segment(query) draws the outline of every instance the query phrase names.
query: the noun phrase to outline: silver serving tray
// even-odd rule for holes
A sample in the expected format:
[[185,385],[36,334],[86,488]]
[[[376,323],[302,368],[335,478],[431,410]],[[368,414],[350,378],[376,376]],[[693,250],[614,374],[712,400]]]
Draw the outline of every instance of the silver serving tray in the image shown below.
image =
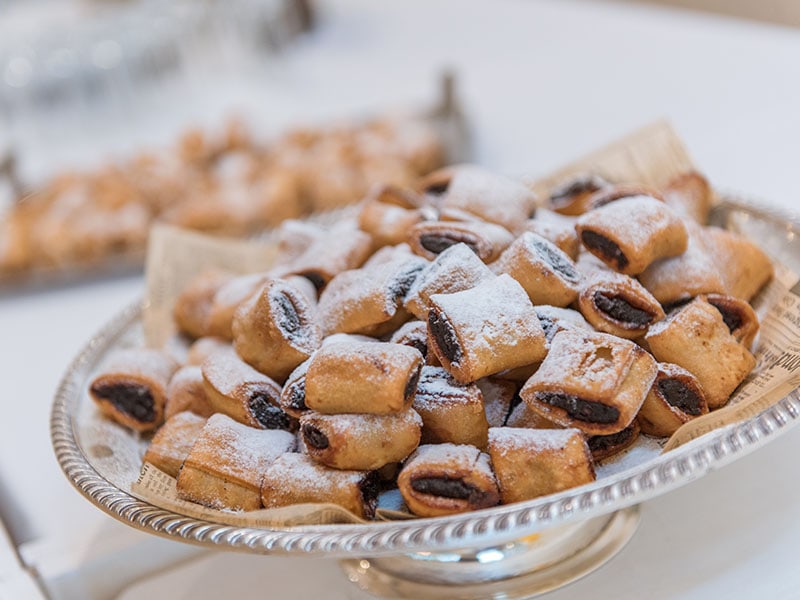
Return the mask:
[[[759,448],[800,423],[800,393],[795,390],[767,410],[748,420],[711,433],[647,462],[583,486],[535,500],[446,517],[362,524],[260,528],[239,527],[199,519],[160,508],[131,495],[129,485],[137,479],[140,465],[137,450],[146,444],[132,433],[99,418],[86,392],[90,376],[110,353],[127,345],[140,343],[141,309],[139,303],[126,308],[90,340],[68,368],[58,389],[51,414],[51,436],[58,462],[73,485],[91,502],[115,518],[136,528],[173,539],[212,547],[264,554],[317,555],[361,558],[344,562],[351,580],[374,592],[433,598],[446,587],[449,598],[501,597],[520,598],[556,587],[598,567],[623,546],[635,529],[639,515],[633,506],[680,487]],[[747,234],[794,271],[800,271],[800,221],[796,217],[727,196],[713,211],[713,223]]]

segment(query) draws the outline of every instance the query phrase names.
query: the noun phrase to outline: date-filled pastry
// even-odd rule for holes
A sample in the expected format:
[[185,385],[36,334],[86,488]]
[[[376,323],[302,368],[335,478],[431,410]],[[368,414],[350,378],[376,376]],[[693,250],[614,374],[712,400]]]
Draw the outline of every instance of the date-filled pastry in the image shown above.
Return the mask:
[[573,260],[577,258],[580,247],[580,242],[575,229],[576,218],[563,215],[544,208],[537,208],[533,217],[526,222],[523,228],[548,240],[559,248]]
[[616,456],[632,446],[638,438],[641,431],[638,421],[635,419],[629,426],[622,430],[613,434],[589,436],[587,439],[587,443],[593,458],[595,462]]
[[704,298],[720,312],[733,337],[747,349],[751,347],[760,327],[757,315],[750,304],[744,300],[731,296],[716,294],[708,294]]
[[187,365],[176,371],[172,377],[167,388],[167,397],[165,409],[165,419],[169,419],[180,412],[189,411],[202,417],[209,417],[214,411],[206,395],[201,367],[196,365]]
[[426,213],[424,200],[414,191],[390,185],[380,184],[372,187],[359,212],[359,228],[371,235],[375,248],[400,244],[406,240],[408,230],[418,223],[435,215]]
[[121,351],[112,358],[104,369],[91,382],[89,390],[92,398],[102,413],[119,423],[136,431],[142,432],[154,429],[163,422],[169,382],[179,365],[166,353],[159,350],[137,349]]
[[186,365],[200,366],[208,356],[220,349],[232,348],[232,345],[227,341],[217,337],[210,336],[207,336],[196,339],[189,347],[186,357]]
[[457,209],[472,214],[485,221],[499,225],[511,231],[519,228],[533,211],[536,205],[536,196],[533,191],[521,183],[472,165],[463,165],[451,169],[452,173],[446,189],[441,196],[441,208],[446,209]]
[[233,350],[222,350],[208,357],[201,367],[205,390],[208,401],[214,411],[225,414],[237,421],[254,428],[296,430],[296,423],[280,407],[281,388],[272,379],[256,370],[239,358]]
[[548,419],[565,427],[575,427],[590,435],[605,435],[621,431],[632,422],[643,402],[657,373],[657,365],[653,357],[633,342],[603,333],[567,329],[560,332],[551,340],[549,352],[537,371],[520,392],[521,397],[532,409]]
[[582,277],[571,258],[550,242],[542,237],[530,232],[525,232],[510,245],[492,266],[495,273],[506,273],[520,283],[535,306],[544,304],[562,307],[569,306],[577,297]]
[[424,359],[418,351],[410,346],[379,342],[345,342],[325,344],[311,358],[305,377],[305,405],[312,410],[327,414],[350,413],[388,414],[402,412],[411,405],[416,391]]
[[703,225],[707,224],[710,211],[714,201],[714,193],[707,179],[701,174],[695,171],[691,171],[678,176],[671,180],[663,190],[664,199],[665,203],[682,216],[691,219],[697,223]]
[[335,333],[360,333],[379,336],[395,330],[410,317],[403,307],[403,300],[417,277],[427,264],[425,260],[414,255],[398,254],[394,259],[363,268],[342,272],[332,279],[321,294],[316,315],[325,336]]
[[502,504],[528,500],[554,493],[595,481],[595,474],[591,454],[582,433],[576,429],[530,429],[504,427],[489,429],[489,452],[500,491]]
[[673,363],[687,370],[696,377],[704,393],[709,409],[716,409],[726,404],[731,394],[755,366],[755,358],[731,333],[719,310],[701,298],[697,298],[669,315],[665,320],[650,329],[645,339],[652,353],[658,361]]
[[404,305],[406,309],[419,319],[427,321],[430,302],[430,297],[435,294],[445,294],[466,290],[495,277],[491,270],[464,244],[460,243],[450,247],[437,256],[435,260],[423,269],[412,285],[406,297]]
[[677,365],[669,363],[659,363],[658,374],[641,408],[637,419],[644,434],[660,437],[671,436],[680,426],[693,419],[709,412],[704,392],[697,379],[687,370]]
[[472,446],[446,443],[420,446],[406,462],[398,477],[398,487],[409,510],[417,516],[433,517],[460,513],[498,505],[500,498],[497,483],[487,454]]
[[577,221],[576,230],[584,246],[592,253],[618,272],[630,275],[640,274],[655,260],[682,254],[687,248],[687,232],[682,220],[665,203],[648,196],[634,196],[618,200],[584,214]]
[[482,392],[476,384],[461,384],[454,380],[450,374],[441,367],[425,366],[422,370],[412,407],[421,417],[423,422],[422,443],[427,444],[447,443],[466,444],[485,449],[489,424],[486,417]]
[[546,305],[535,306],[536,312],[544,331],[546,340],[548,344],[557,333],[563,329],[572,328],[576,328],[589,331],[593,330],[592,326],[588,323],[581,313],[572,309]]
[[578,300],[578,308],[587,321],[597,330],[628,339],[635,339],[644,335],[653,324],[663,319],[665,313],[658,301],[636,280],[629,276],[606,270],[596,270],[585,278]]
[[598,175],[594,174],[580,174],[561,183],[552,189],[549,198],[549,205],[552,210],[562,215],[577,216],[586,212],[593,207],[590,202],[590,198],[597,192],[610,186],[610,183]]
[[210,334],[209,327],[209,318],[214,297],[218,290],[232,278],[232,274],[226,271],[218,270],[210,270],[201,273],[192,279],[178,296],[174,305],[173,316],[179,331],[193,338],[199,338]]
[[478,220],[468,221],[428,221],[417,224],[408,231],[407,241],[415,253],[432,261],[444,251],[454,245],[463,243],[471,250],[485,263],[492,263],[512,242],[514,237],[508,230],[498,225]]
[[261,488],[261,498],[264,508],[274,508],[306,503],[328,503],[338,505],[348,510],[360,518],[368,520],[374,518],[379,489],[379,482],[375,472],[332,469],[317,463],[304,454],[296,453],[285,453],[266,468]]
[[321,332],[313,317],[308,301],[292,286],[281,280],[271,280],[236,309],[233,323],[234,346],[238,354],[256,369],[278,381],[282,381],[321,344]]
[[177,478],[177,490],[179,498],[219,509],[242,510],[256,510],[261,508],[261,480],[268,466],[284,453],[294,451],[296,444],[295,436],[285,431],[256,429],[237,422],[223,414],[215,414],[209,418],[185,460]]
[[202,431],[207,419],[190,412],[181,412],[167,419],[155,434],[143,458],[143,462],[150,463],[165,473],[173,477],[177,477],[179,471],[196,440]]
[[266,274],[257,273],[233,277],[218,288],[212,299],[207,318],[207,327],[208,335],[215,336],[231,342],[233,338],[232,323],[235,311],[241,303],[245,301],[267,282]]
[[460,382],[470,382],[503,370],[531,364],[542,360],[546,352],[544,332],[529,298],[520,284],[505,273],[472,289],[450,294],[436,294],[430,298],[431,306],[428,319],[431,348],[445,368]]
[[526,402],[520,400],[511,410],[504,424],[505,427],[540,429],[563,429],[563,427],[547,419],[537,412],[531,409]]
[[308,411],[300,419],[300,430],[307,454],[317,462],[337,469],[358,470],[376,470],[388,464],[402,461],[419,445],[423,419],[411,408],[401,412],[386,415],[364,414],[343,414],[331,415]]
[[705,235],[704,242],[710,254],[714,257],[715,263],[719,266],[727,294],[749,301],[773,276],[773,266],[768,256],[756,245],[742,235],[715,227],[709,227],[704,230]]
[[342,223],[314,237],[304,251],[286,264],[275,270],[273,274],[282,276],[299,275],[309,279],[319,291],[336,275],[346,270],[353,269],[360,267],[370,254],[372,247],[372,239],[368,234],[355,228],[349,223]]

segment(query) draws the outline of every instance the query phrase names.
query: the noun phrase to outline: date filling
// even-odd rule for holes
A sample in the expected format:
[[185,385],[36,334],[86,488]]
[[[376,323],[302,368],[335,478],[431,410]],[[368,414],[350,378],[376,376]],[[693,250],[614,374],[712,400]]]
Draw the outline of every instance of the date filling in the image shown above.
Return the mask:
[[251,413],[255,420],[266,429],[274,429],[289,430],[291,427],[291,421],[288,415],[279,407],[272,404],[269,398],[266,394],[258,392],[251,397],[248,404]]
[[483,502],[489,494],[465,482],[461,478],[442,477],[420,477],[412,479],[410,484],[412,489],[418,493],[458,500],[465,500],[471,505],[479,505]]
[[593,297],[593,302],[598,310],[604,313],[614,320],[628,327],[643,328],[649,325],[654,320],[654,315],[647,311],[636,307],[619,295],[610,295],[597,291]]
[[404,398],[406,402],[409,402],[414,396],[417,390],[421,374],[421,363],[412,373],[407,381],[404,391]]
[[457,363],[463,358],[463,352],[454,330],[444,314],[432,310],[429,314],[428,321],[430,332],[443,355],[446,359],[452,363]]
[[299,410],[306,410],[307,408],[305,401],[306,397],[305,392],[305,378],[303,378],[291,385],[289,392],[289,406],[294,409]]
[[436,233],[425,233],[420,236],[420,243],[423,248],[435,254],[439,254],[448,248],[459,243],[463,243],[469,247],[475,254],[478,254],[476,239],[472,236],[458,232],[451,232],[449,233],[440,232]]
[[570,283],[576,283],[580,280],[580,276],[576,268],[566,259],[552,248],[538,240],[533,240],[531,243],[535,252],[559,274]]
[[321,430],[310,424],[307,423],[302,426],[302,432],[305,442],[312,447],[319,450],[323,450],[329,447],[329,441],[326,435]]
[[131,382],[121,383],[96,384],[91,387],[91,392],[97,397],[108,401],[121,412],[130,416],[142,423],[147,423],[155,420],[155,404],[153,396],[149,387],[144,385]]
[[632,425],[615,434],[606,435],[592,436],[588,438],[587,443],[592,452],[602,452],[615,447],[624,446],[631,441],[635,431]]
[[588,249],[598,251],[604,258],[604,259],[617,265],[617,270],[622,270],[629,265],[629,261],[618,245],[607,237],[590,230],[584,230],[581,235],[582,242]]
[[275,321],[278,326],[290,341],[295,342],[304,340],[306,336],[305,326],[297,308],[288,295],[279,291],[272,298],[272,307],[275,317]]
[[565,410],[571,418],[589,423],[604,424],[616,423],[620,414],[617,408],[597,402],[583,399],[571,394],[552,392],[537,392],[534,397],[541,402]]
[[657,386],[659,392],[668,404],[676,408],[689,415],[696,416],[702,414],[702,403],[700,398],[693,390],[678,379],[665,378],[658,381]]

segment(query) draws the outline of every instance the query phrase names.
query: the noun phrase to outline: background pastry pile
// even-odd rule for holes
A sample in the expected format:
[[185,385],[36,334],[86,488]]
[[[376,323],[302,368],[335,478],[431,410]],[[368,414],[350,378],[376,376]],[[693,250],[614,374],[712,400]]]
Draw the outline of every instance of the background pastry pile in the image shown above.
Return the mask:
[[283,220],[351,203],[361,198],[376,181],[408,186],[417,178],[443,164],[443,149],[438,135],[427,123],[410,117],[384,117],[361,123],[291,130],[269,144],[255,138],[241,121],[231,121],[221,135],[215,135],[196,129],[185,132],[173,148],[160,152],[143,152],[129,160],[108,164],[91,171],[61,173],[28,197],[22,198],[0,218],[0,278],[36,269],[70,267],[134,253],[143,254],[150,225],[157,221],[216,234],[243,235],[276,226]]
[[245,275],[210,270],[197,276],[178,298],[173,312],[179,330],[194,341],[183,366],[158,349],[124,352],[91,382],[90,392],[103,414],[139,432],[155,432],[144,460],[176,478],[180,498],[223,510],[251,510],[303,503],[334,503],[365,519],[374,518],[378,493],[397,487],[409,512],[422,517],[445,515],[540,497],[594,481],[596,463],[631,447],[639,435],[669,436],[685,423],[722,406],[756,364],[750,350],[760,325],[749,301],[773,275],[769,257],[743,236],[706,225],[714,194],[703,176],[686,172],[661,190],[585,175],[565,182],[540,203],[526,185],[472,165],[437,170],[408,187],[381,185],[372,189],[355,214],[327,227],[293,220],[280,227],[278,257],[269,272]]

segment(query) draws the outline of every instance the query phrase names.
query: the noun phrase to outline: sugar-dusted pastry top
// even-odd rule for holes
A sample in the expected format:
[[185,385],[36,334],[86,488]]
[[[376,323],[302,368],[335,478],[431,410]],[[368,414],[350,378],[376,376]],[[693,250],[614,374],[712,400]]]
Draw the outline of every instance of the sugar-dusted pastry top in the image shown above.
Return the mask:
[[[686,174],[662,190],[588,175],[563,184],[537,206],[526,186],[472,167],[448,167],[417,182],[413,187],[385,186],[369,192],[358,214],[326,227],[290,220],[279,230],[279,256],[271,270],[238,278],[201,272],[177,301],[176,322],[186,336],[196,339],[189,354],[191,366],[178,371],[169,387],[169,416],[182,409],[212,415],[187,455],[185,436],[173,444],[189,457],[177,474],[185,498],[229,509],[277,507],[306,502],[334,502],[363,518],[373,518],[375,486],[398,487],[409,511],[421,517],[445,515],[540,497],[594,481],[596,463],[619,455],[643,436],[668,436],[685,423],[724,405],[753,367],[752,347],[760,324],[749,302],[773,271],[764,254],[745,237],[706,226],[709,187],[700,174]],[[97,377],[128,378],[141,361],[153,375],[142,383],[157,389],[164,372],[152,354]],[[284,451],[262,452],[256,448],[274,432]],[[156,436],[163,455],[170,449],[169,426]],[[106,414],[133,428],[121,413],[106,409]],[[175,451],[165,464],[175,470]],[[258,417],[279,414],[281,422]]]

